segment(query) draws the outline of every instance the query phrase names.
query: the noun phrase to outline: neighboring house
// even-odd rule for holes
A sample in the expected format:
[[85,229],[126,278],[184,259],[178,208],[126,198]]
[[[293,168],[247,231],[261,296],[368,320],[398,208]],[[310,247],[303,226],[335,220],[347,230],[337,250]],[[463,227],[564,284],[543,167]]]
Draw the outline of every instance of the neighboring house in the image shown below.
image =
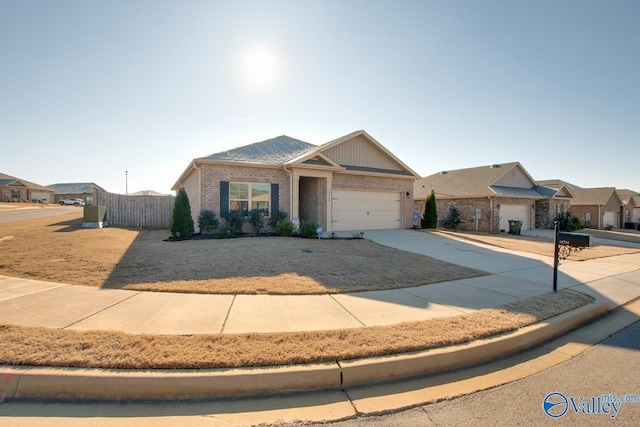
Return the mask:
[[616,191],[615,187],[605,187],[601,188],[575,188],[571,190],[574,195],[571,205],[571,212],[588,228],[600,229],[611,228],[619,228],[622,226],[621,221],[623,210],[623,202]]
[[8,175],[0,173],[0,202],[30,202],[34,201],[51,202],[54,198],[54,193],[50,188]]
[[425,200],[433,188],[436,197],[439,220],[446,219],[451,207],[455,207],[461,214],[462,223],[458,227],[462,229],[495,232],[509,229],[509,220],[522,221],[522,229],[545,228],[552,228],[555,217],[558,213],[568,209],[572,195],[569,187],[552,188],[539,185],[529,174],[519,162],[514,162],[441,172],[418,180],[414,186],[415,209],[421,212]]
[[83,199],[86,205],[90,205],[99,204],[99,201],[97,200],[99,191],[103,192],[106,191],[95,183],[59,183],[47,186],[55,191],[55,196],[54,203],[58,203],[60,200],[70,198],[76,198]]
[[189,198],[194,222],[201,210],[213,210],[219,218],[224,218],[230,210],[245,211],[258,208],[267,209],[268,215],[275,210],[285,211],[292,220],[313,221],[329,232],[357,230],[410,228],[412,224],[413,198],[413,183],[419,176],[362,129],[318,146],[286,136],[282,136],[193,160],[171,189],[185,188]]
[[640,193],[626,189],[621,190],[616,190],[619,196],[623,203],[623,223],[640,223]]

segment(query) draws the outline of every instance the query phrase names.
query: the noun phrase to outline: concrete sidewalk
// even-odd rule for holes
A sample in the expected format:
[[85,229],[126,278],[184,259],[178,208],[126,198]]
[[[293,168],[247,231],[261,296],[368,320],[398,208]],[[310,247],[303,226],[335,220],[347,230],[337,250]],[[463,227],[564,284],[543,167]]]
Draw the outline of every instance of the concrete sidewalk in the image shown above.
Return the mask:
[[[19,325],[81,330],[114,330],[137,334],[217,334],[307,331],[363,327],[454,316],[504,304],[552,291],[552,258],[507,250],[486,245],[409,230],[384,231],[367,231],[366,237],[384,245],[432,257],[444,261],[489,272],[486,276],[403,289],[330,295],[290,296],[260,295],[211,295],[145,292],[95,288],[0,276],[0,323]],[[640,297],[640,253],[580,262],[563,261],[559,274],[559,286],[592,295],[611,309]]]

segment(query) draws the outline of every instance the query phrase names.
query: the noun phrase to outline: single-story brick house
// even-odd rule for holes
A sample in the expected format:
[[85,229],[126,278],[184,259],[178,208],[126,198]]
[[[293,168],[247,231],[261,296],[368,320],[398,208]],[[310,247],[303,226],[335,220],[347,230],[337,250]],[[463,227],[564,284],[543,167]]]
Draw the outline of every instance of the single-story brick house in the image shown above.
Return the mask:
[[640,223],[640,193],[638,192],[627,189],[620,190],[616,190],[623,203],[624,208],[623,217],[623,223]]
[[51,202],[54,198],[54,192],[50,188],[28,181],[5,174],[0,173],[0,202],[29,202],[36,201]]
[[601,188],[575,188],[571,190],[575,196],[571,202],[571,212],[578,217],[585,227],[597,229],[614,228],[620,228],[624,225],[622,224],[623,208],[623,202],[616,191],[615,187],[603,187]]
[[60,200],[70,198],[78,198],[84,200],[85,205],[89,205],[98,204],[97,197],[99,191],[106,192],[103,188],[94,183],[58,183],[47,186],[55,191],[55,196],[54,203],[58,203]]
[[289,219],[313,221],[323,227],[326,232],[408,228],[412,226],[413,200],[413,183],[419,176],[365,131],[360,130],[318,146],[285,135],[193,160],[171,188],[175,191],[184,187],[189,199],[195,223],[200,210],[213,210],[219,218],[224,218],[231,209],[245,211],[263,207],[270,213],[276,210],[287,212]]
[[438,216],[441,221],[446,218],[451,207],[455,207],[461,214],[462,223],[458,225],[460,229],[496,232],[509,229],[509,220],[522,220],[522,229],[545,228],[552,228],[556,215],[568,209],[572,194],[568,187],[552,188],[539,185],[518,161],[449,171],[443,171],[418,180],[414,185],[414,208],[420,212],[427,197],[433,188],[437,203]]

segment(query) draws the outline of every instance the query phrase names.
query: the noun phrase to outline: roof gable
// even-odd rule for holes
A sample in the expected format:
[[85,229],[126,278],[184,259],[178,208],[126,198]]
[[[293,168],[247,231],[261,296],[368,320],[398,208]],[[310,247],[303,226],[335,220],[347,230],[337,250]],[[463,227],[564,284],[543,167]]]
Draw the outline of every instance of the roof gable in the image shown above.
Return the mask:
[[315,145],[283,135],[278,137],[229,150],[223,152],[215,153],[205,157],[199,158],[199,160],[212,160],[240,162],[271,164],[283,164],[316,147]]
[[571,203],[573,205],[591,205],[604,206],[608,204],[613,196],[616,204],[624,204],[613,187],[604,187],[600,188],[573,189],[574,198]]
[[371,136],[363,130],[356,131],[337,139],[322,145],[315,150],[321,152],[333,161],[347,170],[356,171],[400,175],[418,177],[420,176],[401,161]]

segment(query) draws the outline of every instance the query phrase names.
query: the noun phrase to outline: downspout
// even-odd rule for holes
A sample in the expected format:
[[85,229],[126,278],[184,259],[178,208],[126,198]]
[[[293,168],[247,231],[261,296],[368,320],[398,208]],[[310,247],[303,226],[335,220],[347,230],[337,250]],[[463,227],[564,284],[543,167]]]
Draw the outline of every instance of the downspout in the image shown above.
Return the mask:
[[490,202],[490,232],[493,233],[494,218],[493,203],[493,198],[489,196],[488,197],[488,198]]

